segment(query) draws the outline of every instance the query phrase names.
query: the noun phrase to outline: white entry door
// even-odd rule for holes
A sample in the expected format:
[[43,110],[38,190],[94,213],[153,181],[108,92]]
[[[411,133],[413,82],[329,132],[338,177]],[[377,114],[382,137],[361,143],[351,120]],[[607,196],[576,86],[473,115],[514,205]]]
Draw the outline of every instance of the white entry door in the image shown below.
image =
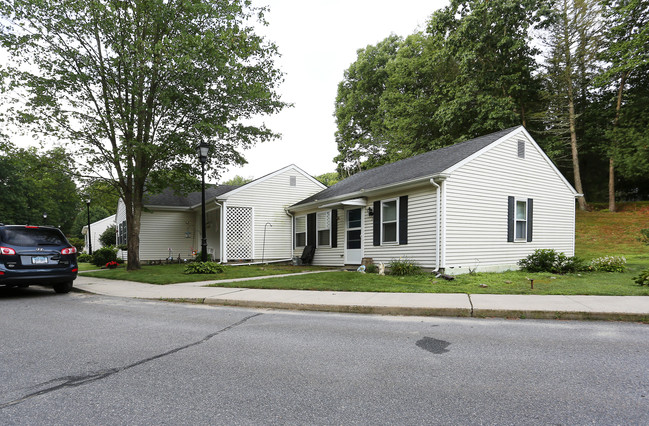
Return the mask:
[[363,257],[362,236],[362,208],[352,209],[346,210],[345,246],[345,264],[360,265]]

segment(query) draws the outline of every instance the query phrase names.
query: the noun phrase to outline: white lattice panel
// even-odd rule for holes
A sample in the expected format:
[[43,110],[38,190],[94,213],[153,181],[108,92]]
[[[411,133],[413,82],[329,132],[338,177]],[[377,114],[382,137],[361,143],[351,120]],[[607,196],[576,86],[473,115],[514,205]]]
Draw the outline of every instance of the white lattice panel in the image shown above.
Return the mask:
[[227,230],[227,236],[226,240],[227,254],[228,259],[237,260],[253,259],[253,212],[252,208],[242,207],[228,207],[226,216]]

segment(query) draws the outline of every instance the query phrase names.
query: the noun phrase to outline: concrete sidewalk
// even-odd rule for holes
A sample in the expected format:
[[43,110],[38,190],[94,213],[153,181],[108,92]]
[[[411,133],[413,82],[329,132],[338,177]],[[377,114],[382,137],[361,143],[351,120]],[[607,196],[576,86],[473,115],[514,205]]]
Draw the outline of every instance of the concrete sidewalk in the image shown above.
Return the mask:
[[[649,322],[649,296],[569,296],[547,295],[445,294],[435,293],[387,293],[281,290],[213,287],[204,287],[219,281],[210,281],[164,285],[157,285],[89,277],[79,275],[74,284],[75,288],[89,293],[120,297],[185,301],[216,305],[264,308],[400,315],[526,318],[620,320]],[[246,279],[232,280],[246,282]]]

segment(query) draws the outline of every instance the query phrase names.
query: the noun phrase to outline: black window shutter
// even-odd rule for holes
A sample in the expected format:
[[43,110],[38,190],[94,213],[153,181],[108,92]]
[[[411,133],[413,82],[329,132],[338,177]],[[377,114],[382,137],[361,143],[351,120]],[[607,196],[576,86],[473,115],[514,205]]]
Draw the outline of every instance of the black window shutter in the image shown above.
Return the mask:
[[373,246],[380,246],[381,242],[381,201],[374,201],[373,206]]
[[338,217],[337,213],[337,209],[332,209],[331,212],[331,247],[333,248],[337,248]]
[[404,245],[408,244],[408,196],[407,195],[399,197],[399,225],[398,223],[399,231],[399,244]]
[[533,199],[529,198],[527,201],[527,242],[531,242],[532,241],[533,231]]
[[515,227],[514,221],[515,199],[513,196],[508,196],[508,211],[507,218],[508,222],[507,233],[507,242],[514,242],[514,225]]
[[310,245],[315,247],[316,243],[316,213],[312,213],[307,215],[307,240],[306,245]]

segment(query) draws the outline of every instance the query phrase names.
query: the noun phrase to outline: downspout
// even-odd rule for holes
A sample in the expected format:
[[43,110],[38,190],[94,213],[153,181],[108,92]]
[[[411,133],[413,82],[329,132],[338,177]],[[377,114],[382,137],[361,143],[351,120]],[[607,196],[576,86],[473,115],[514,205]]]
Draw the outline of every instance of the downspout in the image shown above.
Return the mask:
[[440,244],[440,206],[441,202],[440,201],[441,189],[440,185],[435,182],[433,178],[431,178],[430,183],[435,186],[436,190],[436,233],[435,248],[436,256],[435,271],[439,271],[440,257],[440,250],[439,252]]
[[[436,259],[436,271],[444,270],[445,266],[446,227],[445,220],[446,213],[445,210],[446,208],[444,184],[447,176],[441,175],[435,178],[431,178],[430,182],[436,189]],[[437,180],[441,183],[437,184],[436,180]]]
[[291,219],[291,227],[290,225],[291,231],[291,235],[290,248],[289,252],[291,255],[291,260],[294,256],[294,240],[295,236],[294,227],[294,216],[289,210],[285,208],[284,210],[286,215],[290,217]]

